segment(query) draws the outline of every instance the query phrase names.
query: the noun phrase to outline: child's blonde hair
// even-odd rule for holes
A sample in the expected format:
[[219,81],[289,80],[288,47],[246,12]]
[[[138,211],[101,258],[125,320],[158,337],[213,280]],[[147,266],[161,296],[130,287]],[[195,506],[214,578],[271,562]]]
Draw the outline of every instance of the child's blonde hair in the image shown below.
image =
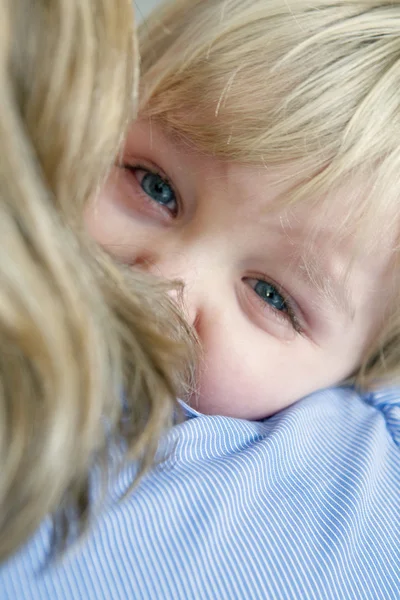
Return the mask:
[[68,516],[74,515],[79,531],[87,520],[89,505],[89,471],[95,460],[106,456],[108,441],[121,442],[121,449],[139,459],[139,474],[150,465],[162,430],[170,423],[177,378],[189,353],[182,341],[186,329],[161,285],[140,274],[127,275],[87,239],[83,231],[83,214],[86,200],[93,195],[115,159],[126,126],[133,116],[138,75],[131,0],[1,0],[0,40],[0,432],[0,561],[10,555],[31,535],[45,515],[56,510],[58,540],[65,540],[69,526]]
[[[294,162],[304,174],[303,184],[293,192],[292,201],[309,201],[331,197],[327,192],[339,188],[346,180],[356,176],[365,182],[366,193],[357,197],[342,223],[337,223],[338,235],[359,233],[371,243],[370,251],[377,251],[383,238],[397,235],[400,187],[400,5],[398,1],[365,0],[176,0],[167,4],[145,22],[140,31],[140,50],[142,61],[141,111],[144,116],[158,121],[178,137],[205,152],[227,160],[269,166]],[[367,351],[355,378],[362,388],[398,378],[400,371],[400,306],[398,300],[388,316],[385,328]],[[393,275],[397,298],[398,268]],[[394,251],[393,262],[398,262]]]

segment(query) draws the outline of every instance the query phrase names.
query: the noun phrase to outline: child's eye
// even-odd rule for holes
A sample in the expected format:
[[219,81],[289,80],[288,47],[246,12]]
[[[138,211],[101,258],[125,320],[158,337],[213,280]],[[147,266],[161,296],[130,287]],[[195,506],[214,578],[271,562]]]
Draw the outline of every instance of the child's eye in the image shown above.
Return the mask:
[[246,281],[254,291],[262,307],[269,311],[267,312],[273,315],[286,325],[291,325],[296,332],[301,333],[303,330],[298,319],[296,309],[294,306],[294,302],[285,295],[280,292],[277,286],[265,280],[261,279],[250,278]]
[[288,310],[285,299],[278,291],[275,286],[267,282],[262,280],[258,280],[254,288],[254,290],[258,296],[263,299],[266,303],[270,305],[275,309],[281,312],[288,312]]
[[178,203],[174,189],[167,179],[159,174],[139,166],[135,167],[129,167],[129,169],[135,177],[143,192],[152,200],[161,206],[167,209],[175,216],[178,211]]

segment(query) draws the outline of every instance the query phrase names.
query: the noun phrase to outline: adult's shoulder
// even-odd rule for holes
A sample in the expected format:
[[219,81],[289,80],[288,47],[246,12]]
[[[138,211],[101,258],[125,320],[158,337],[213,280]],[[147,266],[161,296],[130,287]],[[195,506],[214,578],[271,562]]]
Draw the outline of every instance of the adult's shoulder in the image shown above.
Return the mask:
[[215,416],[204,416],[186,407],[188,419],[170,432],[167,456],[126,500],[117,501],[126,491],[135,473],[135,465],[127,465],[113,485],[112,499],[94,524],[89,536],[58,565],[32,573],[32,565],[37,563],[47,535],[43,529],[23,551],[0,572],[0,583],[11,598],[40,599],[92,598],[112,600],[121,598],[204,599],[275,599],[291,600],[321,598],[328,600],[393,599],[397,597],[400,574],[400,529],[399,516],[400,482],[400,454],[385,407],[396,406],[398,396],[393,389],[389,394],[362,395],[349,388],[338,388],[314,394],[261,423]]
[[373,449],[378,440],[380,448],[387,447],[395,449],[400,433],[400,388],[394,388],[365,393],[361,393],[349,386],[322,390],[302,399],[288,408],[265,420],[256,422],[219,416],[210,416],[202,415],[189,407],[183,406],[188,420],[182,425],[175,428],[173,434],[176,444],[170,461],[179,461],[181,468],[186,461],[221,459],[228,456],[238,455],[256,458],[262,447],[280,455],[283,463],[299,464],[299,452],[303,455],[303,461],[312,462],[317,456],[319,461],[328,460],[339,442],[341,448],[356,446],[360,452],[362,447],[369,448],[369,457],[373,458]]

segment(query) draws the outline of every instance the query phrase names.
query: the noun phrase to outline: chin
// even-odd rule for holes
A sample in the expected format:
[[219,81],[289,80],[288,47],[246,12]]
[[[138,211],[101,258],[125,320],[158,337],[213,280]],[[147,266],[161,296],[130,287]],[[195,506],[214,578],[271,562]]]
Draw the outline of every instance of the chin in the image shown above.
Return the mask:
[[187,404],[197,411],[203,414],[213,416],[222,416],[252,420],[263,419],[264,415],[259,416],[256,411],[249,410],[249,406],[245,406],[243,402],[233,403],[229,401],[230,395],[227,393],[223,398],[219,395],[193,394],[186,400]]

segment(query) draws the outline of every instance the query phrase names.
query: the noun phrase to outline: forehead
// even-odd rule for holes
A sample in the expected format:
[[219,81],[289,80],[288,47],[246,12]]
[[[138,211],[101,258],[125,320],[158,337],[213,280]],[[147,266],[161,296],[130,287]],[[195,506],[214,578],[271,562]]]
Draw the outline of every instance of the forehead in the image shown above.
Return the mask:
[[243,165],[229,162],[224,164],[220,171],[223,175],[220,180],[227,182],[233,191],[230,198],[232,206],[245,217],[253,218],[261,226],[267,226],[280,232],[294,246],[304,243],[306,248],[315,248],[321,253],[323,249],[344,251],[354,256],[366,257],[373,262],[377,254],[388,256],[392,254],[398,244],[399,226],[397,215],[391,218],[389,210],[380,210],[379,205],[385,206],[382,200],[361,175],[355,175],[344,180],[329,190],[316,191],[312,189],[313,175],[308,165],[301,163],[276,166],[261,165],[255,166]]
[[392,220],[384,216],[377,222],[368,222],[367,210],[369,202],[377,201],[370,193],[369,187],[363,182],[361,177],[355,176],[350,180],[344,181],[333,190],[313,195],[300,194],[303,184],[307,183],[306,170],[302,165],[285,165],[277,167],[239,165],[228,163],[225,167],[227,176],[236,192],[232,196],[232,202],[242,214],[243,221],[250,218],[261,228],[277,234],[293,252],[293,258],[297,258],[300,263],[306,263],[309,268],[330,258],[334,254],[341,257],[343,277],[349,274],[353,265],[367,261],[368,267],[381,272],[386,269],[394,258],[397,244],[399,227],[396,219]]

